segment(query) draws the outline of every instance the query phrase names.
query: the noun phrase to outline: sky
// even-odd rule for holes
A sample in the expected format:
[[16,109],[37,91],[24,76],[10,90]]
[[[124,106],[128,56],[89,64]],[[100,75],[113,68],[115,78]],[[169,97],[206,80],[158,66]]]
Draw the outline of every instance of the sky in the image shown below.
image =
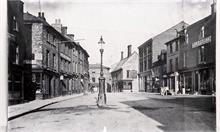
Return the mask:
[[101,34],[105,42],[104,49],[103,62],[105,66],[110,66],[119,61],[121,56],[121,51],[125,52],[123,57],[127,57],[127,45],[132,45],[132,51],[138,52],[137,46],[139,46],[149,39],[177,24],[181,21],[184,21],[191,24],[211,14],[211,8],[210,6],[213,0],[61,0],[22,0],[24,3],[24,12],[28,12],[36,16],[37,16],[39,11],[44,12],[47,22],[51,24],[55,22],[55,19],[61,19],[62,26],[68,26],[67,33],[75,35],[75,39],[85,39],[80,41],[81,46],[90,54],[89,60],[89,64],[100,63],[100,51],[99,53],[100,45],[98,44]]

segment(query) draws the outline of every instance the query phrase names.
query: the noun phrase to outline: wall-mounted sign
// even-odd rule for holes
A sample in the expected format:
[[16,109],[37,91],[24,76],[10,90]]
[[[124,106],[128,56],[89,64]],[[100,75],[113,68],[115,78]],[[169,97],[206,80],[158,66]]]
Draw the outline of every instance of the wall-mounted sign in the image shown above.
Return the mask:
[[200,40],[193,43],[192,44],[192,48],[194,48],[198,47],[207,43],[210,43],[211,41],[211,36],[204,38]]

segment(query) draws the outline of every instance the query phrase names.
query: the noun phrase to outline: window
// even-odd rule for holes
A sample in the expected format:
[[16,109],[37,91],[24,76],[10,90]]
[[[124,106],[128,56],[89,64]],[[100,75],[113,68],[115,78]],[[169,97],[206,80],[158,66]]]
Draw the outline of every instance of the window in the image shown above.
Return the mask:
[[150,44],[148,47],[147,53],[148,51],[148,55],[151,54],[151,49],[152,51],[151,47],[152,48]]
[[92,82],[95,83],[95,77],[92,77]]
[[147,57],[145,57],[144,60],[144,71],[148,70],[147,69]]
[[141,59],[139,64],[141,65],[139,65],[140,71],[141,72],[143,72],[143,59]]
[[53,54],[52,62],[53,60],[52,64],[52,67],[55,68],[55,54]]
[[189,38],[188,34],[186,34],[186,39],[185,37],[186,44],[188,44]]
[[49,66],[49,50],[46,50],[46,66]]
[[202,26],[201,31],[201,37],[204,38],[204,26]]
[[147,59],[149,60],[147,60],[148,68],[146,69],[150,69],[152,65],[152,59],[151,61],[152,57],[151,55],[148,55]]
[[205,55],[204,51],[205,50],[204,47],[205,46],[201,46],[199,49],[199,63],[203,63],[205,60]]
[[186,67],[186,52],[184,52],[183,55],[183,67]]
[[174,52],[173,51],[172,42],[170,45],[170,53]]
[[16,58],[15,63],[18,64],[19,64],[19,46],[16,46]]
[[129,78],[130,77],[129,72],[131,71],[127,70],[127,78]]
[[92,71],[93,74],[95,74],[95,71]]
[[178,51],[179,45],[178,41],[175,41],[175,51]]
[[18,24],[15,16],[13,16],[13,23],[12,27],[13,25],[13,30],[18,31]]
[[173,68],[172,59],[169,60],[170,68],[170,72],[174,71],[173,70]]
[[178,56],[175,60],[175,69],[177,72],[178,68]]
[[33,52],[31,58],[33,60],[35,60],[35,54]]

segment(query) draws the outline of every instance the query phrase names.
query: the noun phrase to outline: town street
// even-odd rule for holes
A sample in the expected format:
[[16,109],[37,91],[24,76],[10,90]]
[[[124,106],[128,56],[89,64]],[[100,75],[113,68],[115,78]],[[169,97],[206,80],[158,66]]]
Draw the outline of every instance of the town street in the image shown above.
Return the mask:
[[210,96],[180,95],[182,96],[162,96],[158,94],[136,93],[107,93],[107,106],[104,108],[97,108],[96,103],[97,93],[71,99],[47,106],[35,112],[14,119],[9,122],[8,128],[10,132],[72,132],[145,132],[176,131],[202,131],[206,132],[211,131],[215,131],[215,102],[214,97]]

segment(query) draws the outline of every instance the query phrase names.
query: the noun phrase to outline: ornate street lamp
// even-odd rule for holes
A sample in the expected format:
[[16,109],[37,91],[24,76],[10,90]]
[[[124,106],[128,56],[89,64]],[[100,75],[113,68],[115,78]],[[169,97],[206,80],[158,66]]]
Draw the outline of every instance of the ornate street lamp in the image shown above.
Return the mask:
[[106,100],[105,85],[105,79],[103,75],[103,64],[102,66],[103,60],[103,54],[104,50],[102,46],[102,44],[106,44],[105,43],[103,40],[102,36],[101,35],[100,41],[97,43],[101,45],[100,54],[101,52],[101,67],[100,71],[99,84],[99,90],[97,104],[99,106],[105,106],[106,104]]

